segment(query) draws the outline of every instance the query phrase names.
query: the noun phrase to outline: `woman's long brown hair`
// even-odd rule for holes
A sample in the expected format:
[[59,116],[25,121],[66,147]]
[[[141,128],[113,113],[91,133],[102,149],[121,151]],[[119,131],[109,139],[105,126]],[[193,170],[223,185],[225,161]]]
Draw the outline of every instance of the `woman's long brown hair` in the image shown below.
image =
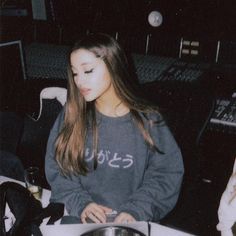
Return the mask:
[[[56,159],[63,173],[67,175],[74,174],[86,174],[88,170],[84,159],[85,149],[85,144],[87,133],[88,125],[92,126],[93,142],[93,153],[96,158],[98,141],[98,135],[96,121],[95,102],[86,102],[75,84],[70,65],[68,65],[68,89],[67,102],[65,108],[65,113],[64,124],[60,133],[56,141]],[[136,91],[134,80],[130,72],[127,58],[124,52],[117,42],[117,41],[108,35],[104,34],[90,34],[75,44],[71,51],[72,52],[79,49],[85,49],[93,53],[97,57],[102,59],[106,65],[111,75],[112,81],[116,94],[120,99],[130,110],[131,116],[136,123],[148,146],[153,150],[158,150],[149,132],[144,126],[144,121],[140,114],[141,112],[145,118],[149,112],[158,112],[158,109],[136,95],[137,89]],[[94,166],[95,169],[97,163],[95,157]]]

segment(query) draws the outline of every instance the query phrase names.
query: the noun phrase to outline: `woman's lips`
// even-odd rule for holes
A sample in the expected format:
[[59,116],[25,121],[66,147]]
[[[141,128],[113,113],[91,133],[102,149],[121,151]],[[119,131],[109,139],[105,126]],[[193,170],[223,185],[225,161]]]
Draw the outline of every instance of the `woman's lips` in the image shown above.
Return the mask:
[[84,96],[88,95],[90,93],[91,89],[85,88],[81,88],[83,89],[80,89],[81,94]]

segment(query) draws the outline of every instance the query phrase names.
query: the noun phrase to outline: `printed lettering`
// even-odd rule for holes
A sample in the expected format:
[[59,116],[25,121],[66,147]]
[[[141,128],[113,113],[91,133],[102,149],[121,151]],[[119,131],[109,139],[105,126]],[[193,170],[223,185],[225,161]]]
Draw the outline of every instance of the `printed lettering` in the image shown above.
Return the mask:
[[121,166],[119,164],[115,164],[113,163],[121,160],[121,157],[118,157],[118,153],[115,153],[113,157],[113,159],[111,159],[108,163],[108,165],[115,168],[119,168]]
[[126,154],[126,157],[128,158],[125,158],[121,161],[124,163],[128,163],[122,167],[125,169],[126,168],[130,168],[128,167],[132,166],[133,162],[133,156],[129,155],[130,154]]
[[104,154],[103,150],[99,150],[101,151],[98,153],[98,162],[99,164],[103,164],[106,158],[106,154]]
[[[99,165],[107,163],[111,168],[121,168],[125,169],[129,168],[133,165],[134,161],[133,156],[129,154],[126,154],[125,157],[120,156],[118,153],[114,153],[113,157],[112,154],[109,150],[105,150],[101,149],[98,153],[97,161]],[[94,160],[94,155],[92,151],[88,148],[86,148],[85,153],[85,158],[86,162],[90,162],[90,161]]]
[[85,153],[85,160],[88,162],[93,160],[94,159],[94,155],[92,153],[90,157],[89,156],[90,152],[89,148],[86,148]]

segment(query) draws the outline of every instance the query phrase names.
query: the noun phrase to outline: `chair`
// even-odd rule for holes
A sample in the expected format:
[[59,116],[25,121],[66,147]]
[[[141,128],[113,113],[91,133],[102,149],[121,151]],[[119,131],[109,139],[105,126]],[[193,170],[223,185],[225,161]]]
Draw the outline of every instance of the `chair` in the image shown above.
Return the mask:
[[23,115],[17,112],[1,111],[0,114],[0,150],[4,150],[12,153],[15,154],[17,150],[18,143],[22,133],[23,127]]
[[23,128],[23,115],[15,112],[2,112],[1,110],[0,115],[0,175],[8,176],[9,177],[20,180],[23,180],[24,174],[24,168],[19,157],[16,155],[19,141],[22,134]]
[[21,159],[25,167],[32,166],[38,166],[41,171],[42,176],[44,180],[45,188],[47,185],[44,173],[44,158],[46,151],[46,147],[49,134],[52,126],[57,116],[61,110],[63,105],[65,104],[67,91],[65,88],[57,87],[47,87],[41,90],[39,98],[40,104],[38,110],[33,113],[26,115],[24,119],[24,127],[22,136],[19,144],[18,151],[18,155]]
[[67,94],[67,90],[65,88],[57,87],[45,87],[40,93],[40,98],[39,96],[40,102],[40,106],[38,116],[37,118],[32,117],[32,118],[34,121],[38,121],[41,118],[43,106],[43,99],[56,99],[63,107],[66,101]]

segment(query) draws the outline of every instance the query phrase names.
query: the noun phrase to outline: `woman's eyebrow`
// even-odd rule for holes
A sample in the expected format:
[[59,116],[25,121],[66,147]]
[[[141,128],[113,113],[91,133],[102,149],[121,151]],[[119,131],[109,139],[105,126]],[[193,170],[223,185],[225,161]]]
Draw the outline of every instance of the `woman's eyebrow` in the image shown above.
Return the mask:
[[85,62],[80,65],[83,65],[92,64],[90,63],[92,62]]
[[[81,66],[93,64],[93,62],[83,62],[81,65]],[[71,63],[70,66],[71,67],[75,68]]]

